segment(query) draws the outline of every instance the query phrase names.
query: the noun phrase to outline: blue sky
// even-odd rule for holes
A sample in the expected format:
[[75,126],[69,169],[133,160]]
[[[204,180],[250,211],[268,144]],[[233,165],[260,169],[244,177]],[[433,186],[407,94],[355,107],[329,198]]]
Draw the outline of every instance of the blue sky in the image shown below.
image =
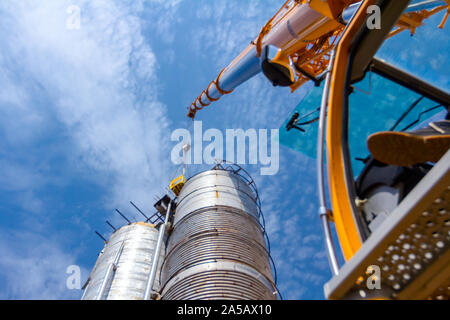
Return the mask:
[[[83,281],[87,277],[103,245],[93,230],[109,235],[106,218],[118,227],[124,222],[112,211],[117,208],[131,217],[140,217],[129,205],[130,200],[149,213],[156,196],[161,196],[177,168],[170,161],[171,142],[170,135],[173,130],[188,126],[186,108],[204,88],[257,34],[262,26],[284,1],[217,0],[125,1],[94,0],[22,1],[4,0],[0,5],[0,193],[0,299],[79,299],[82,291],[66,289],[66,268],[73,264],[81,266]],[[287,299],[323,299],[322,285],[330,278],[317,211],[314,160],[280,145],[280,170],[275,176],[260,176],[258,166],[247,166],[258,184],[272,248],[272,254],[277,266],[280,290]],[[279,127],[304,95],[304,89],[291,94],[289,89],[275,88],[260,74],[197,115],[204,128],[243,128],[270,129]],[[442,16],[431,19],[412,39],[407,33],[388,41],[380,52],[380,56],[413,72],[417,72],[433,83],[449,90],[450,82],[448,77],[449,45],[448,25],[443,31],[436,28]],[[67,30],[68,7],[73,4],[81,7],[81,26],[79,30]]]

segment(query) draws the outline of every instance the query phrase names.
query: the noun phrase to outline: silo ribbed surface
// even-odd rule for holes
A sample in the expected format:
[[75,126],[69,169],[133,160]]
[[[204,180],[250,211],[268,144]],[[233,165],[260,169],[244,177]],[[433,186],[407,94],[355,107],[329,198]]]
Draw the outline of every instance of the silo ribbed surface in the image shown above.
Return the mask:
[[[106,287],[103,295],[99,298],[102,300],[139,300],[143,298],[153,259],[158,236],[158,231],[153,225],[140,222],[127,225],[115,231],[101,253],[91,273],[89,282],[83,296],[83,300],[92,300],[97,299],[109,267],[114,261],[117,256],[118,258],[117,268],[106,281]],[[160,269],[164,256],[164,245],[161,251],[160,262],[155,283],[155,289],[158,289]]]
[[173,229],[167,244],[166,256],[162,269],[161,280],[163,284],[161,298],[168,300],[191,299],[277,299],[272,272],[261,226],[258,220],[258,210],[256,194],[246,181],[240,176],[228,170],[211,170],[199,174],[188,180],[179,194]]

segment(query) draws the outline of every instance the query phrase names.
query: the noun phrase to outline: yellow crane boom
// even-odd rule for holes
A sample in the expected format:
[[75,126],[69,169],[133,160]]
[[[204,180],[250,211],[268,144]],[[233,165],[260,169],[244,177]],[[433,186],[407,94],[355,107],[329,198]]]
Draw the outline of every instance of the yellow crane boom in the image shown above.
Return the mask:
[[[255,40],[244,50],[225,68],[218,75],[188,108],[188,117],[194,119],[197,111],[202,109],[226,94],[230,93],[238,86],[262,71],[274,85],[289,86],[293,92],[310,80],[318,81],[326,70],[330,60],[330,53],[335,47],[337,40],[354,13],[364,1],[350,0],[288,0],[263,27]],[[447,11],[439,27],[442,29],[448,17],[450,0],[443,1],[412,1],[412,3],[400,18],[395,29],[391,32],[390,37],[408,29],[413,35],[417,28],[421,26],[424,20],[443,10]]]

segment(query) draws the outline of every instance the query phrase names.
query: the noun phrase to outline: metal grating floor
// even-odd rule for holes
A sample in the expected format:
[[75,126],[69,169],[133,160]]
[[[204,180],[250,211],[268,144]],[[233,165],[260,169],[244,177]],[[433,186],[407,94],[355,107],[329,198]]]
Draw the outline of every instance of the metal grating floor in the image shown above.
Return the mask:
[[[325,295],[328,299],[371,299],[376,298],[399,299],[450,299],[450,150],[410,193],[363,245],[359,251],[341,269],[339,274],[331,279],[324,287]],[[381,282],[378,288],[369,289],[367,282],[374,283],[374,269],[378,267]]]

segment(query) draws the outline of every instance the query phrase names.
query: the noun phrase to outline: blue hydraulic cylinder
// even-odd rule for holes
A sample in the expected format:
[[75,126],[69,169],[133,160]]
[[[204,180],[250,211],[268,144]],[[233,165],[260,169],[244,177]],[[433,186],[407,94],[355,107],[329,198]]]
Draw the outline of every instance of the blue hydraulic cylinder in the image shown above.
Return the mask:
[[195,108],[200,109],[214,101],[218,100],[223,94],[231,92],[235,88],[257,74],[261,71],[261,63],[260,59],[257,55],[256,46],[251,44],[247,49],[242,56],[236,59],[235,62],[223,70],[219,75],[216,80],[211,82],[207,89],[202,93],[190,107],[190,111],[194,111],[195,116]]

